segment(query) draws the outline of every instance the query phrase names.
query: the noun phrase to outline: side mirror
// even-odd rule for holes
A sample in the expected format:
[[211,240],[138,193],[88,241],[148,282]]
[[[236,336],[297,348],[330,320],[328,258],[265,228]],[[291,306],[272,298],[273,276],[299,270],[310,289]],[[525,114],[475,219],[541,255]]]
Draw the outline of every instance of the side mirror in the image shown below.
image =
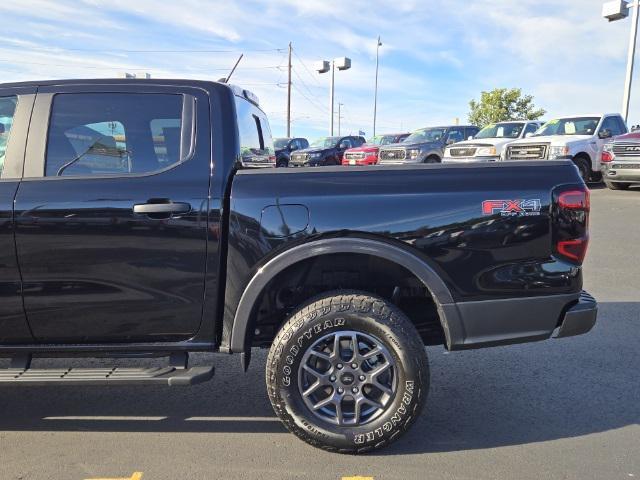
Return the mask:
[[598,137],[601,139],[611,138],[612,136],[612,134],[610,130],[608,129],[603,129],[599,132]]
[[533,132],[529,132],[525,134],[525,138],[529,138],[533,136]]
[[468,136],[467,140],[472,140],[475,138],[473,137],[475,136],[471,135],[469,136]]

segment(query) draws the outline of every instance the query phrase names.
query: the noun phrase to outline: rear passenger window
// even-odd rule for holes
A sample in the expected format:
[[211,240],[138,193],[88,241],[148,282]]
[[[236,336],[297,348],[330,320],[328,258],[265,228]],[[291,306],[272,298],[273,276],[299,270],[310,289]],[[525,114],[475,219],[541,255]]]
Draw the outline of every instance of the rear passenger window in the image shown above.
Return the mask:
[[120,175],[148,173],[160,170],[185,160],[190,152],[182,152],[182,146],[191,144],[190,138],[183,142],[183,135],[190,135],[191,129],[182,128],[183,96],[171,94],[79,93],[75,94],[59,94],[54,97],[47,146],[45,169],[46,176],[67,176]]
[[1,175],[4,167],[5,155],[13,121],[18,98],[14,97],[4,97],[0,98],[0,175]]
[[243,166],[262,165],[267,166],[275,160],[271,158],[274,154],[273,142],[268,122],[265,115],[261,110],[245,99],[240,97],[236,97],[236,104],[240,146],[240,153]]

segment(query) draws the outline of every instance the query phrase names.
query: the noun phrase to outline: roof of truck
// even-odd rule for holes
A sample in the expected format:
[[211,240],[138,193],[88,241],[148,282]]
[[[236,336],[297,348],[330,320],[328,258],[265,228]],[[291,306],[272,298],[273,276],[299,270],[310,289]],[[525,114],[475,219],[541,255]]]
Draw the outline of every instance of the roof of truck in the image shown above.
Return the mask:
[[151,79],[143,78],[94,78],[92,79],[66,79],[44,80],[38,80],[0,84],[0,88],[19,87],[32,87],[43,86],[66,85],[99,85],[107,82],[110,84],[116,83],[123,84],[139,84],[143,83],[148,84],[163,85],[167,84],[176,85],[220,84],[220,82],[205,80],[181,79],[165,79],[155,78]]

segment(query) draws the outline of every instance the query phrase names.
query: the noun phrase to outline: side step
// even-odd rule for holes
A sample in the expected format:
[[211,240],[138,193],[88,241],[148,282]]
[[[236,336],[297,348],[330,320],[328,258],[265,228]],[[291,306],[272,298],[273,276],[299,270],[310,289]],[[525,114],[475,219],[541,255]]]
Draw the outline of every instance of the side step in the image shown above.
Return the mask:
[[31,356],[27,355],[13,358],[9,369],[0,369],[0,386],[7,385],[22,385],[29,386],[52,385],[153,385],[186,386],[206,382],[214,376],[214,366],[187,367],[188,355],[184,353],[171,355],[170,360],[170,365],[166,367],[140,368],[123,368],[119,367],[40,369],[30,369]]

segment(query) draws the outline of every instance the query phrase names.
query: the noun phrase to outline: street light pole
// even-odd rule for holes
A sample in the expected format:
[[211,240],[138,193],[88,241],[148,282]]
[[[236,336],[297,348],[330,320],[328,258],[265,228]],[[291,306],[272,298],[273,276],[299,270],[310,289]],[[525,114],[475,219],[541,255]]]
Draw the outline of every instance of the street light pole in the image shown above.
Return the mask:
[[345,104],[343,104],[339,102],[338,105],[338,136],[341,136],[341,107]]
[[324,60],[315,63],[315,67],[316,71],[321,74],[331,71],[330,91],[329,100],[330,125],[329,126],[330,136],[334,136],[334,101],[335,79],[335,67],[339,70],[347,70],[351,68],[351,59],[347,57],[342,57],[333,59],[331,62]]
[[334,136],[334,98],[335,76],[335,62],[333,59],[331,62],[331,71],[330,94],[330,136]]
[[630,100],[633,75],[635,54],[638,28],[639,8],[640,3],[639,0],[634,0],[629,6],[633,8],[632,24],[630,36],[628,53],[625,86],[622,111],[625,122],[628,122]]
[[379,58],[379,48],[382,44],[380,40],[380,36],[379,35],[377,40],[376,55],[376,66],[375,79],[374,102],[373,127],[373,136],[375,136],[376,130],[377,104],[377,100],[378,80]]

